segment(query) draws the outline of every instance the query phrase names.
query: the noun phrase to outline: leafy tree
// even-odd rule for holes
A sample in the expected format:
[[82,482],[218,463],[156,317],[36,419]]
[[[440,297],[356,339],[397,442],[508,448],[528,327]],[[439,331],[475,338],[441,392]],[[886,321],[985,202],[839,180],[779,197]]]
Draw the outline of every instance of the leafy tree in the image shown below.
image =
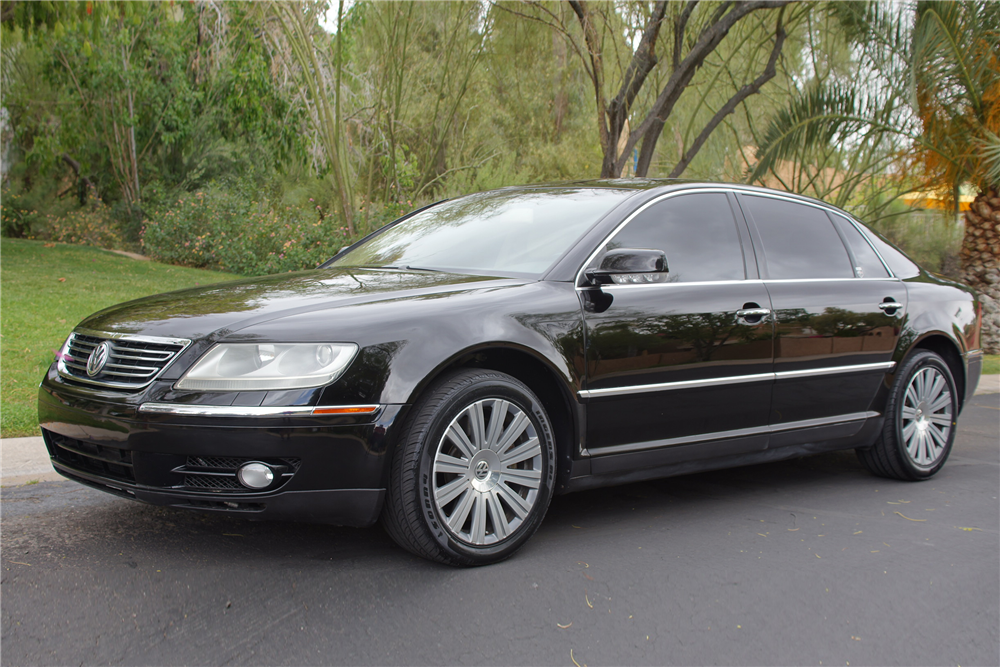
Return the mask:
[[[756,78],[740,83],[706,123],[668,175],[675,178],[681,175],[722,121],[773,77],[786,39],[784,6],[791,0],[723,2],[662,2],[625,4],[570,1],[575,26],[552,3],[532,2],[524,9],[499,5],[528,19],[546,23],[564,37],[584,65],[592,85],[597,114],[598,137],[603,155],[602,177],[621,177],[635,147],[639,148],[635,169],[636,176],[647,176],[662,131],[696,74],[738,24],[760,10],[774,10],[772,49]],[[665,59],[656,54],[661,49],[668,53]]]

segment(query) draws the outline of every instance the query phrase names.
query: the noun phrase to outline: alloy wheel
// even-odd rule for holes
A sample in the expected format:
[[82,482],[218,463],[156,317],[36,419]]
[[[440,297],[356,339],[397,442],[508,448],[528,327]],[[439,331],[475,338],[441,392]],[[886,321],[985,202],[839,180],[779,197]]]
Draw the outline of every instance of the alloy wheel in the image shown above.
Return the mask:
[[512,402],[498,398],[489,398],[476,401],[465,407],[450,423],[436,449],[433,465],[433,494],[435,506],[447,530],[455,538],[474,547],[492,545],[513,535],[528,517],[537,502],[542,479],[542,448],[534,425],[526,412]]
[[920,468],[931,468],[945,452],[953,423],[953,400],[948,381],[940,370],[932,366],[926,366],[915,373],[907,386],[901,408],[901,435],[907,453],[912,462]]

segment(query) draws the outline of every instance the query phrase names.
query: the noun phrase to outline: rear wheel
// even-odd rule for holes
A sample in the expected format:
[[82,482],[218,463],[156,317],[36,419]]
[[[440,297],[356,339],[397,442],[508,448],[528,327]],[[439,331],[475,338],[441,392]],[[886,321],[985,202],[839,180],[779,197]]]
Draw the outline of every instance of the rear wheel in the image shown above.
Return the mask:
[[527,386],[509,375],[490,370],[472,369],[457,372],[436,385],[414,406],[394,455],[387,498],[382,518],[388,533],[399,544],[417,555],[452,565],[481,565],[503,560],[517,551],[538,527],[548,507],[554,486],[555,448],[549,419],[539,400]]
[[943,466],[950,452],[955,436],[958,408],[956,388],[950,370],[942,358],[933,352],[921,349],[904,362],[894,382],[886,409],[883,431],[872,447],[857,450],[859,459],[873,473],[880,476],[905,480],[917,480],[929,478]]

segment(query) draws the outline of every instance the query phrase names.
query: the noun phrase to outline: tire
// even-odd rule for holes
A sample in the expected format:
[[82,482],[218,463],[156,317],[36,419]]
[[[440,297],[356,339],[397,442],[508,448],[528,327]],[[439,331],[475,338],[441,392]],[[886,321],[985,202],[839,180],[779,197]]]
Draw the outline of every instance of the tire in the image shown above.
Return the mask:
[[554,492],[555,448],[551,424],[541,402],[525,384],[507,374],[483,369],[464,369],[446,377],[426,392],[407,419],[393,455],[386,500],[381,517],[385,529],[395,542],[416,555],[449,565],[476,566],[503,561],[519,549],[539,527]]
[[859,459],[871,473],[882,477],[911,481],[929,479],[943,466],[950,452],[955,438],[958,407],[956,387],[949,368],[942,358],[931,351],[919,350],[904,362],[893,383],[886,408],[883,430],[872,446],[856,450]]

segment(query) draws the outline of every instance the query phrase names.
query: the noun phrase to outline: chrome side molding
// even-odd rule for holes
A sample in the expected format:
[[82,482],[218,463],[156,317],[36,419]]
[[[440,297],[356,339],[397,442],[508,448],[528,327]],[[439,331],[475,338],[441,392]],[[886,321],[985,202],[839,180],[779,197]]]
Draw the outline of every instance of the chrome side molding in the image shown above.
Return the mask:
[[717,440],[722,440],[759,435],[767,435],[786,431],[858,422],[882,415],[878,412],[868,411],[839,415],[832,417],[780,423],[771,425],[673,438],[649,442],[623,444],[600,449],[591,452],[592,456],[599,457],[604,455],[644,451],[682,445],[688,445]]
[[583,399],[685,389],[723,385],[828,375],[846,373],[883,371],[891,372],[897,363],[891,361],[866,364],[860,364],[791,371],[784,371],[698,380],[638,385],[577,391],[578,396]]

